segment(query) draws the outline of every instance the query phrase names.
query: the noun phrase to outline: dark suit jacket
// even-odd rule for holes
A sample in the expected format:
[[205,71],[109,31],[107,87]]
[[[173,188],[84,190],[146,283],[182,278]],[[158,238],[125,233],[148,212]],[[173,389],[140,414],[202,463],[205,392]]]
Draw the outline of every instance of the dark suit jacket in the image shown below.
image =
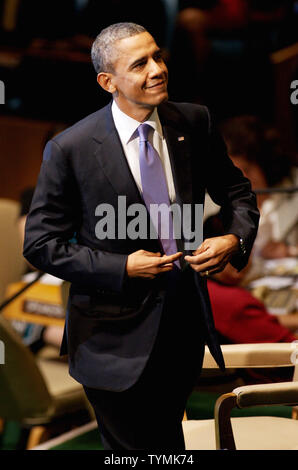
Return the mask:
[[[47,143],[37,186],[26,225],[24,255],[27,260],[39,269],[71,282],[66,328],[67,341],[63,341],[62,352],[69,352],[70,374],[85,386],[118,391],[126,389],[136,382],[148,360],[158,329],[165,291],[162,274],[153,280],[126,277],[126,262],[128,254],[140,249],[156,252],[161,250],[158,240],[98,239],[95,235],[95,226],[99,219],[94,212],[99,203],[108,203],[115,207],[117,217],[118,195],[125,195],[127,205],[143,202],[128,165],[112,117],[109,105],[77,123]],[[256,234],[259,215],[256,205],[255,195],[251,192],[250,184],[227,156],[223,141],[212,125],[207,108],[197,105],[166,102],[159,106],[158,111],[169,151],[178,203],[203,204],[206,188],[215,202],[223,207],[226,233],[234,233],[245,240],[247,256],[235,256],[231,262],[239,269],[245,266]],[[200,309],[206,325],[206,341],[220,367],[225,368],[214,327],[206,283],[204,279],[191,270],[200,296]],[[75,234],[76,243],[70,241]]]

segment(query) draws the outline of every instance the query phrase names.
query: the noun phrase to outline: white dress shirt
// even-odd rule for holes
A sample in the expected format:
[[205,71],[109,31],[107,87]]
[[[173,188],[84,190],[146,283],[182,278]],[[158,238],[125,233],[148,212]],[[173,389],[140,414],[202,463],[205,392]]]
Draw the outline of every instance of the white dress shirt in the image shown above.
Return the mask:
[[[127,161],[140,193],[142,193],[142,186],[139,161],[139,137],[137,129],[141,123],[121,111],[115,101],[112,102],[112,114],[117,132],[118,132]],[[172,172],[168,150],[165,138],[164,138],[161,124],[158,115],[156,107],[149,118],[146,122],[155,130],[150,131],[148,138],[150,142],[158,153],[161,159],[164,171],[168,189],[169,197],[171,203],[175,202],[176,198],[175,190]]]

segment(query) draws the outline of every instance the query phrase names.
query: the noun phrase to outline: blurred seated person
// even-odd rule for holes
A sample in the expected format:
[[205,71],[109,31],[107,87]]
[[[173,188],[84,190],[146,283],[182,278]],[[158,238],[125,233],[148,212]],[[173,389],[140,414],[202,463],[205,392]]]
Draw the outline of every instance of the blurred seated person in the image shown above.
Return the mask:
[[[277,343],[284,342],[290,343],[298,340],[298,313],[279,315],[274,315],[268,312],[264,304],[253,296],[246,290],[238,285],[241,281],[243,276],[243,272],[238,272],[231,264],[227,264],[224,270],[220,273],[214,274],[207,282],[216,330],[219,334],[221,344]],[[238,371],[238,375],[241,376],[245,383],[260,383],[276,381],[283,381],[292,380],[293,369],[287,368],[264,369],[254,370],[246,369],[242,371]]]
[[[252,254],[261,258],[270,259],[298,256],[298,192],[287,192],[287,188],[298,187],[298,168],[295,164],[294,158],[283,150],[278,132],[265,124],[258,117],[245,115],[226,120],[222,123],[221,130],[227,146],[228,153],[234,164],[241,169],[244,174],[251,182],[253,191],[264,189],[272,191],[257,194],[257,201],[260,212],[260,221],[258,233]],[[279,193],[280,188],[286,191]]]
[[[179,4],[180,8],[180,12],[177,19],[178,26],[182,27],[191,35],[195,49],[199,60],[203,50],[210,48],[209,42],[216,33],[224,38],[226,33],[228,37],[238,30],[238,37],[245,39],[247,36],[247,28],[253,26],[255,30],[254,33],[257,37],[255,28],[259,25],[264,34],[267,34],[266,27],[270,33],[275,32],[272,36],[271,40],[272,42],[271,47],[272,49],[287,45],[296,41],[296,36],[294,33],[294,25],[291,20],[295,17],[295,0],[272,0],[269,2],[266,0],[180,0]],[[287,27],[289,31],[284,31]]]
[[[187,100],[207,105],[216,112],[217,117],[222,112],[221,105],[225,95],[219,91],[217,74],[215,87],[214,67],[220,68],[219,62],[223,54],[228,61],[225,51],[216,51],[216,46],[211,36],[211,31],[217,31],[222,30],[228,34],[235,29],[239,31],[247,22],[245,14],[246,8],[246,0],[234,0],[230,1],[224,0],[179,0],[179,12],[177,16],[173,36],[169,65],[173,78],[169,84],[171,96],[180,101]],[[229,67],[226,63],[225,74],[220,75],[221,84],[220,91],[224,87],[227,93],[226,83],[221,81],[227,79],[225,75],[231,76]],[[237,51],[237,58],[240,58]]]
[[[207,282],[216,330],[218,332],[221,344],[272,343],[298,341],[298,313],[279,315],[274,315],[268,312],[264,304],[253,296],[240,285],[248,266],[239,273],[229,262],[223,271],[210,275]],[[292,368],[283,370],[272,371],[263,369],[258,372],[246,370],[243,377],[246,383],[263,382],[267,380],[274,381],[292,380]],[[208,238],[222,234],[223,230],[220,217],[212,216],[206,220],[204,227],[204,237]]]
[[[223,271],[210,275],[208,279],[208,286],[216,328],[222,338],[222,342],[235,343],[291,342],[298,339],[298,312],[294,313],[279,315],[274,315],[268,312],[264,304],[253,296],[245,288],[241,287],[241,283],[246,274],[246,272],[250,267],[251,258],[247,266],[239,272],[229,263],[228,263]],[[222,235],[224,232],[220,214],[209,217],[204,224],[204,238],[209,238]]]
[[[14,328],[22,337],[23,342],[28,346],[33,353],[38,353],[44,346],[49,345],[53,346],[59,349],[62,341],[63,333],[63,327],[53,325],[49,326],[45,326],[38,324],[14,320],[12,324]],[[28,213],[34,192],[34,188],[27,188],[21,195],[20,201],[21,205],[18,223],[19,232],[22,244],[24,240],[24,230],[26,221],[26,217]],[[33,271],[36,269],[27,262],[28,267],[27,272]]]
[[298,340],[298,313],[279,315],[274,315],[268,312],[264,304],[253,296],[245,289],[239,285],[243,278],[245,270],[239,272],[230,264],[228,264],[222,272],[214,274],[208,281],[208,288],[210,296],[216,328],[222,338],[222,343],[263,343],[290,342]]
[[[175,94],[180,100],[185,98],[185,93],[189,94],[188,99],[208,105],[218,116],[224,118],[235,114],[256,112],[265,116],[270,116],[272,111],[272,100],[273,80],[269,57],[272,52],[297,42],[297,17],[294,13],[294,0],[179,0],[180,11],[177,18],[172,51],[173,61],[172,68],[176,73],[175,84],[171,85]],[[181,72],[176,64],[184,64]],[[180,85],[187,81],[187,90]]]

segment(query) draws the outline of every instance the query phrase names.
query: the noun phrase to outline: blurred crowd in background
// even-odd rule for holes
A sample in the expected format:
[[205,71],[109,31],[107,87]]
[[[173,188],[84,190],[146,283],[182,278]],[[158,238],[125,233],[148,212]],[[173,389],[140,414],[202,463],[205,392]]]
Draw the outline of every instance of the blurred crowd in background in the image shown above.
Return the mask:
[[15,49],[15,57],[0,62],[0,76],[6,85],[6,111],[36,118],[73,122],[96,110],[110,99],[98,87],[90,60],[90,48],[93,40],[102,29],[110,24],[121,21],[132,21],[144,25],[155,38],[164,51],[170,73],[169,89],[171,100],[198,102],[209,106],[219,120],[244,113],[255,114],[268,120],[272,119],[274,102],[274,79],[270,55],[297,42],[298,2],[293,0],[156,0],[144,3],[134,0],[111,0],[103,5],[99,0],[70,0],[43,2],[32,0],[0,0],[0,45]]

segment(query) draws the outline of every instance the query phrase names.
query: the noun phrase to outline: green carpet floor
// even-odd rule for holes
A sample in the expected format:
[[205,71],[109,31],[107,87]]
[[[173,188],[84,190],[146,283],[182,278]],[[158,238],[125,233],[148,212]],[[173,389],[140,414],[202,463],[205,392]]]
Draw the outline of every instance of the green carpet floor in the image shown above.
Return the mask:
[[103,447],[100,441],[99,431],[95,429],[64,443],[53,447],[51,450],[103,450]]

